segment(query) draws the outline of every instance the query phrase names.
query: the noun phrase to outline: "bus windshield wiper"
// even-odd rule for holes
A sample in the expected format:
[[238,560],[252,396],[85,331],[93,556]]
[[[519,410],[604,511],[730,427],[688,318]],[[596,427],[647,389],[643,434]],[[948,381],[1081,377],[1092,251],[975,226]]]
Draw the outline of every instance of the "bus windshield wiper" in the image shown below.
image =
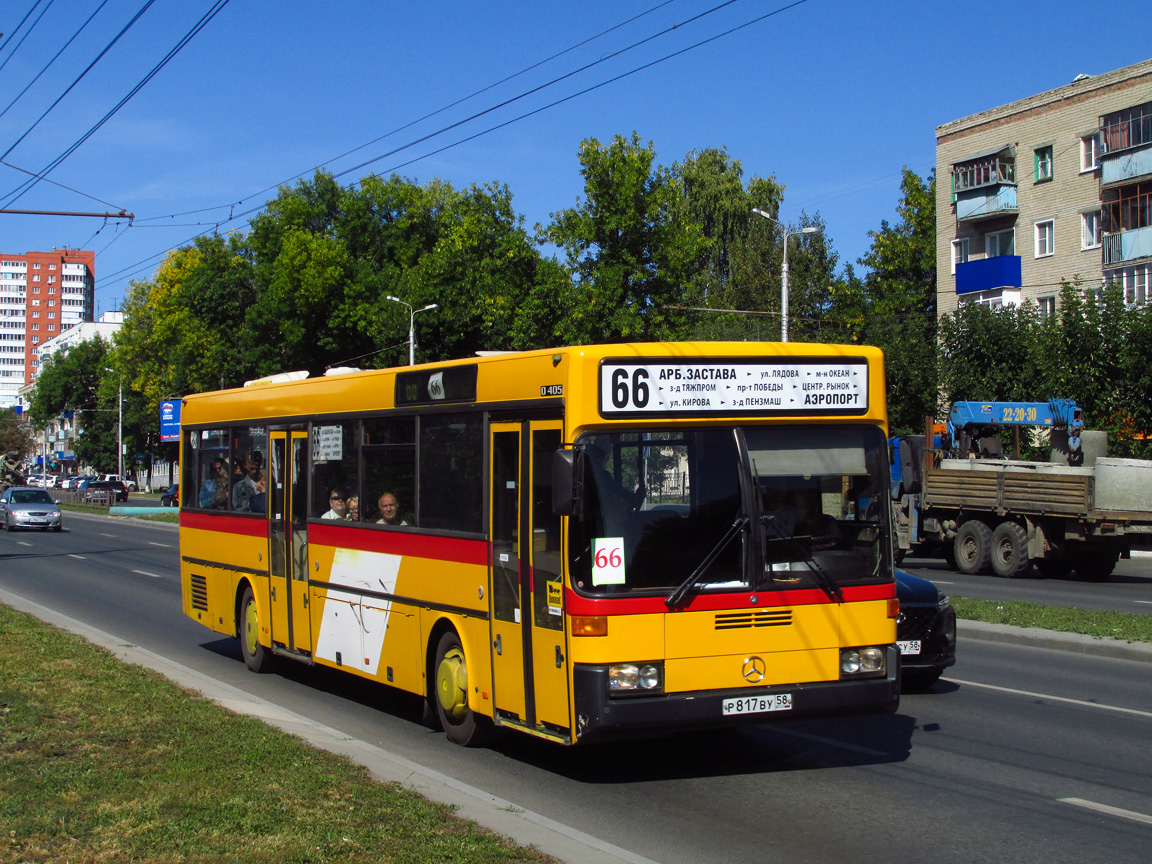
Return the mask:
[[[787,541],[799,552],[801,559],[815,575],[819,586],[832,601],[839,603],[844,603],[843,593],[836,581],[819,565],[811,553],[791,535],[781,535],[776,537],[764,539],[775,539]],[[763,520],[768,521],[772,518],[765,516]]]
[[696,569],[665,599],[665,603],[670,609],[678,604],[688,592],[704,575],[714,562],[731,542],[749,523],[749,519],[746,515],[737,518],[733,524],[720,539]]

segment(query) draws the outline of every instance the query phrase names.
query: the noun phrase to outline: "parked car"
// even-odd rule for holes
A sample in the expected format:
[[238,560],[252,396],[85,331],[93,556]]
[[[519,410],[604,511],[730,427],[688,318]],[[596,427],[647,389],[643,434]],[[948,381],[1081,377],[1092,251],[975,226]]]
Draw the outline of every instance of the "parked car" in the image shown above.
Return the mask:
[[31,487],[41,487],[42,475],[38,474],[30,474],[26,476],[26,484]]
[[77,488],[79,484],[84,478],[79,475],[73,475],[66,478],[61,482],[60,487],[65,490],[73,490]]
[[59,475],[49,474],[44,477],[44,488],[57,488],[60,480]]
[[909,690],[926,690],[936,683],[945,669],[955,664],[956,616],[949,597],[941,593],[933,583],[897,569],[897,596],[900,602],[900,610],[897,622],[897,640],[901,655],[902,687]]
[[50,529],[58,532],[62,530],[62,519],[59,507],[46,490],[36,487],[22,486],[7,488],[0,496],[0,518],[5,529],[11,531],[20,528],[38,528],[46,531]]
[[113,481],[90,478],[84,478],[77,488],[82,492],[81,497],[86,501],[100,500],[110,492],[114,493],[114,501],[119,502],[127,502],[129,495],[127,487],[119,480]]
[[161,506],[179,506],[179,484],[174,484],[163,493],[160,500]]

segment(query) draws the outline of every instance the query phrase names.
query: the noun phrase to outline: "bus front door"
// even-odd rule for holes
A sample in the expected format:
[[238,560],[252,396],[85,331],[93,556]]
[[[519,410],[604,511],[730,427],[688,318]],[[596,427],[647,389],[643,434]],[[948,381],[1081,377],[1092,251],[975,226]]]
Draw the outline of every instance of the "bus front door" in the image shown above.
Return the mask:
[[560,446],[562,435],[559,420],[492,424],[490,589],[494,703],[499,721],[570,739],[567,645],[565,641],[560,546],[560,520],[551,510],[551,465],[554,451]]
[[272,639],[278,648],[294,654],[311,653],[311,630],[308,606],[307,498],[305,488],[307,475],[308,435],[303,429],[271,432],[272,458],[266,483],[269,509],[269,574]]

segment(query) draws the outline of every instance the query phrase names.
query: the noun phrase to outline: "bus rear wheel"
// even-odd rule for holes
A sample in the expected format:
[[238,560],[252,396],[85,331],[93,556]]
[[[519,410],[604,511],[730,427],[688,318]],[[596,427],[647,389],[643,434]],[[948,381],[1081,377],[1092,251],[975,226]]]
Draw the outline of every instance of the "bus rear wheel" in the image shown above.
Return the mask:
[[259,643],[259,630],[260,624],[253,590],[249,584],[245,589],[240,609],[240,639],[242,652],[247,667],[254,672],[263,673],[271,671],[273,664],[273,658],[270,651]]
[[487,728],[485,718],[479,717],[468,707],[468,673],[466,660],[459,637],[454,631],[449,630],[442,635],[437,646],[435,666],[435,694],[434,703],[439,721],[449,740],[462,746],[474,746],[483,742]]

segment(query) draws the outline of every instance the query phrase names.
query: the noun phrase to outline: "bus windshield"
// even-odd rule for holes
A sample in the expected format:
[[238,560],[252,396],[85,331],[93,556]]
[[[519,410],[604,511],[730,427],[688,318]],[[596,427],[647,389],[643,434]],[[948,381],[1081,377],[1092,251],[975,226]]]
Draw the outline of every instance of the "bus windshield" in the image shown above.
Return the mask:
[[869,426],[786,426],[684,429],[594,433],[582,436],[577,444],[585,450],[584,517],[571,520],[569,534],[570,571],[576,589],[594,595],[666,593],[689,582],[694,591],[758,591],[820,588],[837,596],[841,586],[891,581],[888,544],[887,457],[882,431]]

